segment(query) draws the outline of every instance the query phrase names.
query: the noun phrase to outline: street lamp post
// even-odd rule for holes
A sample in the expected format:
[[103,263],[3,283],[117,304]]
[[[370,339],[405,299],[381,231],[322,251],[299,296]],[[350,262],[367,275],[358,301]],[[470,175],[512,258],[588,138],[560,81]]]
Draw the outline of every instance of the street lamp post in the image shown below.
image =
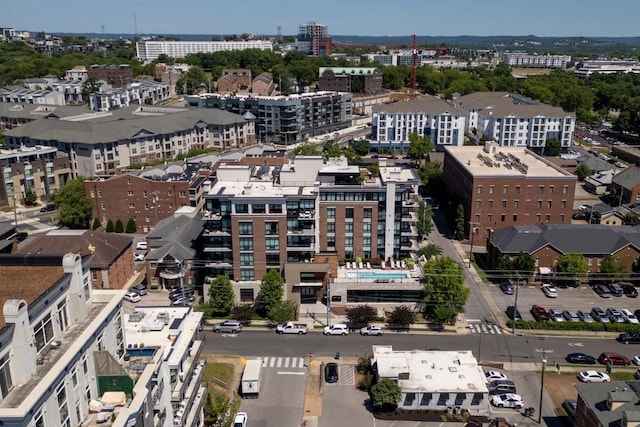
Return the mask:
[[331,273],[331,269],[328,269],[327,283],[326,302],[327,311],[326,314],[326,326],[330,326],[330,297],[331,299],[330,293]]
[[543,397],[544,387],[544,381],[546,364],[547,364],[546,354],[543,350],[542,366],[541,377],[541,387],[540,392],[539,409],[538,422],[540,425],[542,418],[542,412],[541,414],[542,408]]
[[473,256],[473,245],[475,232],[476,230],[475,225],[477,225],[477,223],[469,222],[471,233],[470,249],[469,258],[469,268],[471,268]]
[[518,309],[517,310],[518,298],[518,292],[520,285],[520,272],[516,270],[515,294],[514,305],[513,317],[512,322],[512,334],[515,335],[516,326]]

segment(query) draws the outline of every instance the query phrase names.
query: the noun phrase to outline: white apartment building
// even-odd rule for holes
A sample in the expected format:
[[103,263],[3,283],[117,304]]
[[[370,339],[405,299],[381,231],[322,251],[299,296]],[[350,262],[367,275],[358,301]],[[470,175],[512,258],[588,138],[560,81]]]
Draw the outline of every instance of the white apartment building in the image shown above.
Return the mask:
[[152,105],[160,102],[169,99],[171,90],[169,85],[150,80],[144,80],[130,84],[126,87],[113,89],[111,86],[103,86],[99,92],[91,93],[89,97],[90,107],[91,111],[108,111],[127,107],[132,104],[145,105]]
[[571,56],[565,55],[552,55],[548,54],[544,55],[539,55],[529,54],[522,52],[505,52],[502,56],[502,62],[510,67],[521,68],[555,68],[566,69],[568,64],[571,60]]
[[464,142],[465,117],[462,109],[433,96],[423,96],[413,100],[373,106],[371,145],[377,149],[388,148],[393,150],[406,151],[409,147],[409,136],[412,132],[416,132],[421,136],[428,135],[438,151],[442,150],[444,146],[461,146]]
[[571,147],[575,125],[575,114],[565,112],[562,108],[549,106],[523,97],[505,92],[477,92],[453,99],[451,103],[463,109],[466,118],[465,131],[477,138],[484,137],[495,141],[501,146],[522,147],[543,150],[547,140],[553,138],[559,139],[563,147]]
[[574,75],[578,78],[587,78],[594,74],[626,74],[630,73],[635,74],[640,74],[640,65],[637,61],[629,60],[590,60],[586,61],[582,61],[576,68]]
[[66,71],[65,76],[65,80],[74,80],[85,81],[88,77],[88,71],[86,67],[84,66],[76,66],[71,69]]
[[252,49],[269,50],[273,50],[273,42],[266,40],[230,41],[172,41],[150,40],[141,40],[136,43],[137,58],[141,61],[151,61],[157,59],[162,53],[171,58],[183,58],[190,54],[201,53],[211,53],[221,51],[230,51]]
[[[90,256],[84,259],[72,253],[63,256],[7,255],[0,258],[4,273],[0,279],[0,300],[3,310],[0,320],[0,419],[5,427],[41,426],[52,427],[91,425],[112,420],[111,426],[170,427],[201,426],[203,422],[202,408],[205,388],[200,382],[206,364],[199,359],[202,348],[201,331],[202,313],[192,312],[190,307],[139,309],[128,315],[122,315],[122,299],[124,291],[91,290],[89,275]],[[37,266],[27,266],[26,256]],[[25,286],[24,277],[30,277],[29,284]]]

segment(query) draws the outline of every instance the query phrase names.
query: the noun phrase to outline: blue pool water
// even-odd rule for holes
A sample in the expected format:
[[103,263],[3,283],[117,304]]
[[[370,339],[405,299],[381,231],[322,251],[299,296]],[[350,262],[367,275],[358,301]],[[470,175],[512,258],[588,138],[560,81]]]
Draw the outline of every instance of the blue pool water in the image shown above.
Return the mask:
[[407,279],[407,274],[395,272],[393,273],[371,272],[357,272],[357,279]]
[[149,357],[153,356],[156,350],[156,348],[131,348],[126,350],[128,351],[127,352],[130,356],[135,357]]

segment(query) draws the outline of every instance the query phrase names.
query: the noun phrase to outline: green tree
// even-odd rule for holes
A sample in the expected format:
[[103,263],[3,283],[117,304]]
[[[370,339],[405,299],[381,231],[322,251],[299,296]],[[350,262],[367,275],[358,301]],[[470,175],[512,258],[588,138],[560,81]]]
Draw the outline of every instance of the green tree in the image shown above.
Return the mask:
[[429,152],[433,151],[434,146],[429,135],[420,136],[417,131],[414,131],[409,134],[409,139],[410,143],[409,148],[407,154],[409,158],[416,162],[416,164],[422,164]]
[[309,143],[302,143],[292,150],[292,152],[297,155],[308,156],[317,156],[322,154],[317,144]]
[[233,306],[230,312],[231,317],[243,323],[244,324],[248,324],[254,318],[255,312],[253,305],[249,304],[241,304]]
[[115,223],[115,225],[114,229],[115,233],[123,233],[124,231],[124,225],[121,219],[117,219]]
[[417,253],[419,256],[423,256],[428,260],[429,260],[434,257],[436,257],[442,255],[443,251],[441,247],[436,244],[432,243],[430,243],[418,249]]
[[93,93],[100,91],[100,85],[98,81],[94,78],[89,78],[83,82],[83,86],[81,92],[82,96],[85,101],[85,103],[89,103],[89,96]]
[[418,216],[417,229],[420,240],[421,239],[427,236],[432,231],[433,227],[432,219],[433,213],[430,205],[421,200],[419,204]]
[[85,195],[83,180],[82,178],[77,178],[70,181],[56,193],[54,199],[58,206],[59,210],[58,216],[60,224],[67,227],[75,229],[88,228],[90,219],[92,214],[92,200]]
[[503,254],[499,256],[496,262],[496,269],[504,273],[508,273],[510,274],[513,270],[514,269],[513,264],[514,264],[512,259],[511,256]]
[[422,166],[418,172],[423,185],[425,186],[429,193],[441,199],[445,198],[447,186],[443,184],[443,163],[439,161],[430,161],[422,165]]
[[234,293],[232,284],[230,279],[226,276],[221,275],[215,278],[211,283],[209,293],[209,301],[208,306],[212,316],[224,316],[228,315],[234,303]]
[[96,217],[93,222],[91,229],[94,230],[95,230],[101,227],[102,225],[99,219]]
[[602,259],[599,271],[601,275],[605,276],[605,278],[613,280],[621,278],[623,274],[624,270],[624,266],[621,260],[617,259],[612,256],[607,254]]
[[129,234],[136,233],[137,229],[136,222],[135,224],[135,219],[132,217],[130,217],[127,223],[125,232]]
[[416,314],[409,306],[405,305],[397,306],[391,311],[392,312],[387,314],[387,322],[392,325],[396,325],[400,327],[408,327],[415,322],[416,318]]
[[513,269],[519,272],[522,272],[530,274],[534,272],[536,263],[535,259],[529,254],[521,251],[513,261]]
[[452,322],[457,314],[464,311],[464,307],[471,291],[464,284],[464,275],[462,267],[450,257],[439,257],[426,262],[423,267],[424,275],[424,286],[425,294],[424,303],[425,316],[429,319],[437,323],[443,324]]
[[112,220],[110,219],[108,219],[107,224],[105,230],[106,232],[110,233],[114,232],[114,224]]
[[567,253],[557,257],[555,264],[556,279],[571,285],[580,283],[585,278],[588,271],[588,265],[584,255],[577,253]]
[[297,316],[297,304],[292,301],[283,301],[281,300],[274,303],[269,309],[267,316],[269,319],[276,323],[283,323],[288,321],[295,320]]
[[368,305],[357,305],[359,306],[348,308],[346,311],[346,316],[351,325],[362,326],[367,325],[373,321],[376,317],[377,313],[376,309]]
[[627,225],[636,226],[640,225],[640,216],[637,214],[633,212],[629,212],[625,214],[624,220],[624,224]]
[[457,239],[464,239],[465,221],[465,211],[463,206],[460,202],[457,207],[456,211],[455,224],[455,235]]
[[353,144],[353,148],[357,154],[363,156],[369,153],[371,147],[370,142],[365,139],[359,139]]
[[33,206],[36,204],[37,196],[34,191],[33,191],[29,189],[25,192],[24,201],[25,205],[28,206]]
[[589,168],[588,164],[582,163],[577,166],[577,167],[575,172],[577,176],[579,181],[584,181],[585,179],[593,174],[593,170]]
[[278,271],[271,269],[262,279],[260,289],[256,303],[256,312],[265,318],[269,314],[270,309],[283,300],[284,292],[284,280]]
[[379,412],[392,412],[396,410],[402,395],[400,387],[396,381],[388,378],[383,378],[371,387],[370,393],[371,401],[374,411]]
[[560,154],[562,147],[561,141],[556,138],[549,138],[545,143],[544,150],[544,154],[547,156],[557,156]]

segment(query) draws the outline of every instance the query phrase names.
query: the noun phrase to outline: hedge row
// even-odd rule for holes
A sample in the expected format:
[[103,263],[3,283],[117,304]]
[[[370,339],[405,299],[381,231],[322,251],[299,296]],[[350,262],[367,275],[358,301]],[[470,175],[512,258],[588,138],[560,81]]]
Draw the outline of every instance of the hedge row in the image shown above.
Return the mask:
[[[629,324],[625,323],[606,323],[594,322],[590,323],[586,322],[559,322],[549,321],[545,322],[529,321],[517,321],[515,325],[516,329],[560,330],[591,331],[624,332],[640,330],[640,325]],[[511,320],[507,321],[507,328],[513,328],[514,321]]]

